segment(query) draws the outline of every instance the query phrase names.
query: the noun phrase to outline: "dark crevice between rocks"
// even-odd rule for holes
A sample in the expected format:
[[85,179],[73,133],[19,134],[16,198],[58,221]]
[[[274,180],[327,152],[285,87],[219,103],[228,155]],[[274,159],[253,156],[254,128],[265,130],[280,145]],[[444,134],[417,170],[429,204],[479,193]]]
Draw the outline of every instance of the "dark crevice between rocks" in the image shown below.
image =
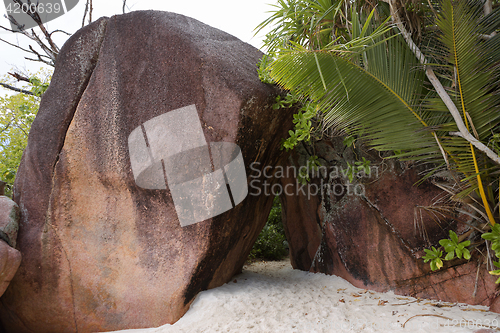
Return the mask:
[[[22,320],[18,317],[16,317],[16,320],[22,324],[25,332],[37,333],[38,332],[34,331],[25,324],[23,320]],[[2,321],[0,321],[0,333],[8,333],[4,326],[3,325]],[[0,298],[0,303],[2,300],[0,296]],[[12,316],[12,313],[9,314]]]
[[[206,254],[197,267],[195,273],[191,279],[189,285],[186,287],[184,297],[184,305],[187,306],[196,296],[200,292],[207,289],[212,281],[216,270],[226,257],[232,248],[236,245],[238,238],[236,237],[230,237],[224,247],[220,247],[211,252]],[[223,239],[225,234],[223,225],[228,223],[219,216],[213,219],[212,226],[210,231],[211,235],[210,239]],[[215,260],[220,264],[214,265],[213,260]]]
[[[326,233],[325,228],[325,223],[322,223],[322,219],[319,215],[317,209],[316,214],[316,221],[321,231],[321,236],[319,244],[311,263],[310,268],[309,266],[309,271],[312,272],[316,266],[320,264],[320,261],[324,260],[323,259],[323,248],[326,248],[325,237]],[[325,200],[322,194],[322,204]]]
[[322,231],[321,240],[319,245],[312,260],[309,270],[310,271],[312,272],[316,266],[318,266],[323,259],[322,253],[324,245],[324,238],[325,234],[324,231]]
[[[225,237],[225,235],[233,233],[236,234],[244,234],[243,230],[245,226],[242,225],[235,231],[226,230],[230,227],[227,220],[223,219],[221,215],[220,216],[213,218],[212,225],[210,229],[211,237],[209,238],[214,240],[227,239],[225,246],[218,247],[205,255],[198,266],[189,283],[185,289],[184,298],[184,305],[187,306],[201,291],[208,290],[211,283],[217,270],[224,261],[229,253],[237,244],[239,240],[238,237]],[[273,201],[273,197],[269,197],[269,201]]]
[[5,241],[8,245],[12,247],[12,243],[10,241],[9,237],[4,232],[0,230],[0,240],[1,240]]
[[322,235],[320,246],[320,256],[319,254],[321,260],[318,260],[315,265],[311,265],[310,272],[331,272],[335,264],[340,264],[334,261],[335,254],[331,247],[328,246],[327,238],[326,233]]

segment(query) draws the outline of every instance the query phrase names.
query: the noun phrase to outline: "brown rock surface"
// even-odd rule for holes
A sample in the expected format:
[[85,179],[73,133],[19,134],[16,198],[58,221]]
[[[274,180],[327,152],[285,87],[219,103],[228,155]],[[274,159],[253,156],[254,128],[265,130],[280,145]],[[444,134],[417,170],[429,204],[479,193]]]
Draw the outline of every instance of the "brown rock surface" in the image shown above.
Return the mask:
[[15,248],[16,247],[16,243],[19,225],[19,216],[20,212],[17,204],[9,198],[4,196],[0,196],[0,239],[2,239],[6,242],[11,246]]
[[[340,276],[358,287],[381,291],[392,290],[398,294],[449,301],[490,306],[493,311],[499,310],[495,277],[489,275],[483,264],[479,270],[477,290],[475,291],[478,257],[468,262],[458,260],[446,262],[443,269],[433,272],[421,258],[424,254],[423,249],[429,247],[429,243],[439,247],[438,240],[448,237],[447,230],[451,228],[459,234],[463,232],[463,224],[446,221],[439,223],[426,214],[418,215],[417,224],[414,223],[415,207],[432,205],[433,201],[442,194],[438,188],[427,181],[418,186],[414,186],[421,176],[417,167],[391,160],[382,161],[374,151],[364,152],[360,149],[345,149],[340,138],[316,143],[315,150],[323,165],[333,177],[329,179],[325,172],[311,176],[311,184],[325,187],[324,191],[315,195],[305,195],[296,189],[299,185],[291,176],[280,179],[282,184],[296,184],[289,192],[299,194],[281,196],[285,218],[284,223],[290,248],[292,267],[304,270]],[[340,171],[347,170],[346,160],[353,165],[355,160],[361,160],[362,156],[372,161],[372,166],[378,167],[371,176],[358,178],[353,184],[362,184],[363,188],[347,187],[349,183]],[[299,147],[289,161],[289,165],[303,166],[310,154]]]
[[0,296],[2,296],[12,279],[16,273],[21,262],[21,253],[15,249],[9,246],[7,243],[0,239]]
[[76,33],[60,51],[51,85],[42,100],[16,180],[14,195],[22,214],[17,247],[23,253],[23,261],[17,275],[0,301],[0,320],[6,332],[87,332],[150,327],[175,322],[183,315],[198,292],[224,284],[241,268],[271,209],[272,197],[249,196],[235,208],[214,218],[182,228],[179,223],[169,190],[147,190],[136,186],[132,172],[127,142],[131,132],[146,121],[176,109],[195,103],[207,142],[231,142],[239,145],[247,167],[253,161],[274,165],[280,158],[279,143],[290,127],[292,118],[272,109],[277,90],[260,82],[255,68],[261,55],[259,51],[234,37],[189,18],[171,13],[147,11],[102,19]]

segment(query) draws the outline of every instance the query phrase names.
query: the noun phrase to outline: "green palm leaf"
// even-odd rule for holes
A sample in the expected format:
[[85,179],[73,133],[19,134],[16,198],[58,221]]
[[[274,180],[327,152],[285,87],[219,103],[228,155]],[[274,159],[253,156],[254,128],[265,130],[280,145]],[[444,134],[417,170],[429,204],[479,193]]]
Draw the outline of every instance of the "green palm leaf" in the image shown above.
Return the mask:
[[495,124],[498,124],[500,117],[498,96],[493,95],[488,87],[493,80],[494,72],[488,69],[492,64],[485,56],[486,52],[498,53],[500,49],[487,49],[484,42],[479,36],[484,29],[479,23],[482,12],[482,6],[467,6],[467,2],[457,2],[453,4],[449,1],[444,1],[441,14],[435,22],[441,31],[439,40],[444,47],[444,52],[447,56],[450,70],[456,72],[456,88],[449,93],[455,97],[457,106],[462,112],[464,121],[470,128],[472,125],[465,116],[465,112],[469,113],[481,141],[489,136]]
[[[500,123],[500,101],[499,96],[495,94],[494,87],[498,87],[498,71],[494,68],[498,66],[498,57],[496,63],[491,61],[500,50],[499,43],[495,40],[485,43],[481,36],[487,31],[498,28],[498,11],[483,20],[481,2],[473,3],[444,1],[441,13],[435,21],[440,31],[438,39],[442,46],[442,54],[446,55],[449,70],[453,81],[449,93],[455,100],[457,107],[461,112],[463,120],[469,131],[475,135],[477,139],[487,144],[490,136],[497,130]],[[464,144],[463,139],[451,140],[447,148],[455,154],[457,169],[467,176],[471,185],[478,188],[484,207],[491,223],[495,223],[490,207],[494,200],[493,191],[486,192],[483,187],[483,181],[487,184],[492,183],[488,173],[499,167],[494,165],[470,144]]]
[[[342,45],[338,39],[326,45],[320,43],[308,44],[307,38],[291,40],[278,51],[276,60],[270,64],[270,75],[278,84],[299,94],[315,103],[327,127],[342,129],[347,128],[366,139],[369,144],[379,150],[399,151],[398,156],[402,158],[444,164],[457,172],[469,188],[461,186],[462,193],[468,195],[477,191],[481,198],[490,222],[495,223],[489,206],[498,200],[498,179],[491,176],[500,174],[500,167],[462,138],[451,133],[459,131],[448,107],[441,98],[446,98],[440,90],[439,96],[424,76],[424,70],[402,38],[391,33],[385,24],[376,27],[373,23],[374,12],[362,14],[351,5],[350,20],[347,28],[350,39]],[[434,59],[435,63],[431,65],[459,111],[470,133],[485,145],[500,150],[500,34],[491,34],[500,28],[500,7],[484,17],[481,2],[444,0],[440,3],[434,23],[438,30],[429,34],[428,45],[432,46],[434,53],[425,55],[427,59]],[[334,2],[310,0],[316,4],[314,11],[323,12]],[[309,18],[310,27],[319,22]],[[309,28],[309,42],[314,35]],[[315,31],[329,30],[323,27]],[[483,184],[487,185],[485,192]]]
[[434,159],[441,154],[432,133],[433,131],[422,117],[417,102],[425,91],[423,86],[424,74],[422,70],[415,69],[416,59],[400,38],[393,38],[359,53],[364,60],[362,65],[350,55],[337,51],[310,51],[302,49],[283,51],[281,56],[271,65],[271,75],[276,81],[287,89],[293,90],[312,99],[325,114],[326,125],[338,128],[349,127],[364,135],[370,144],[380,150],[404,150],[406,158]]

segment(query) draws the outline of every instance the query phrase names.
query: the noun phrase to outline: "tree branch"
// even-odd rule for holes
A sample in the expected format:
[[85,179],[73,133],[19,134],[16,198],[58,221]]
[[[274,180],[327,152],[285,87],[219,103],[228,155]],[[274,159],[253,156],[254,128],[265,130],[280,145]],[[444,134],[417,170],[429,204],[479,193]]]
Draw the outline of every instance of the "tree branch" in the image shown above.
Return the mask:
[[[38,26],[42,32],[45,38],[45,42],[35,33],[32,28],[30,32],[24,29],[24,25],[19,24],[12,15],[6,16],[13,26],[16,26],[19,31],[14,31],[1,26],[0,27],[5,30],[13,32],[18,32],[22,34],[32,40],[36,42],[42,49],[47,56],[43,56],[36,52],[30,45],[30,51],[22,49],[27,52],[35,54],[38,58],[38,60],[30,59],[28,60],[40,61],[51,66],[54,66],[57,56],[59,52],[59,49],[52,39],[52,34],[47,31],[44,25],[38,12],[29,10],[25,13],[30,16]],[[21,6],[23,5],[23,2],[20,0],[12,0]],[[45,57],[51,60],[50,62],[43,60],[42,57]],[[21,48],[10,43],[7,44],[23,49]],[[30,0],[28,0],[28,4],[31,4]]]
[[12,119],[0,132],[1,133],[2,133],[8,130],[12,123]]
[[486,0],[488,1],[485,1],[483,9],[485,16],[490,14],[492,11],[492,1],[490,0]]
[[[29,35],[27,35],[29,38],[37,42],[42,49],[52,61],[55,64],[57,53],[56,53],[42,41],[34,31],[32,28],[32,32],[31,36]],[[34,49],[30,46],[30,49],[35,53]]]
[[[5,40],[0,38],[0,41],[17,48],[21,49],[21,50],[26,52],[31,53],[31,51],[21,47],[15,44],[9,42]],[[2,27],[0,26],[0,28],[4,28]]]
[[92,19],[93,5],[92,0],[90,0],[90,4],[89,17],[89,24],[92,23]]
[[[55,43],[53,41],[50,35],[43,24],[42,20],[41,20],[40,16],[36,10],[34,11],[29,10],[25,12],[35,21],[35,22],[41,30],[50,47],[52,52],[55,56],[59,53],[59,49]],[[22,7],[24,3],[20,0],[12,0],[17,3]],[[36,35],[32,29],[32,35],[36,36],[38,38]],[[27,1],[31,6],[31,4],[30,0]],[[55,62],[55,57],[54,60]]]
[[54,64],[52,62],[46,61],[42,59],[36,59],[25,57],[26,60],[37,62],[41,62],[49,66],[54,67]]
[[50,33],[51,38],[53,36],[51,35],[57,32],[60,32],[65,34],[69,36],[71,36],[71,34],[63,30],[57,29],[53,31]]
[[12,73],[8,72],[7,74],[8,74],[12,76],[18,80],[19,81],[31,82],[29,81],[31,80],[27,77],[20,75],[22,74],[16,73]]
[[92,0],[87,0],[86,2],[85,9],[82,21],[82,27],[86,26],[85,25],[85,20],[88,12],[89,15],[89,18],[88,23],[89,25],[92,21],[92,11],[93,9],[92,4]]
[[87,0],[86,3],[84,12],[82,20],[82,29],[85,25],[85,20],[87,15],[89,3],[89,0]]
[[[397,12],[393,8],[391,0],[384,0],[385,2],[389,2],[394,22],[398,27],[407,43],[417,58],[426,68],[426,74],[436,91],[447,107],[454,119],[460,132],[460,136],[466,140],[479,150],[486,154],[491,160],[500,165],[500,156],[498,155],[485,145],[471,135],[465,125],[458,109],[448,94],[428,63],[425,57],[417,46],[413,41],[410,35],[405,28]],[[457,135],[457,133],[449,133],[452,135]]]
[[15,33],[17,31],[12,30],[0,25],[0,28],[9,32]]
[[[17,48],[25,52],[35,54],[38,58],[39,59],[24,58],[27,59],[27,60],[41,62],[53,67],[54,66],[53,62],[48,61],[41,59],[44,57],[48,59],[52,59],[48,56],[39,54],[37,51],[35,51],[30,45],[30,50],[23,48],[15,44],[9,42],[5,40],[0,38],[0,41]],[[1,25],[0,28],[2,28]]]
[[3,87],[8,89],[11,90],[25,94],[34,96],[34,94],[30,91],[29,91],[22,89],[14,87],[4,83],[0,82],[0,86],[4,86]]
[[[54,61],[56,61],[48,56],[45,56],[40,54],[36,51],[35,51],[31,45],[29,47],[32,53],[37,56],[38,60],[35,59],[25,58],[29,60],[42,62],[51,66],[54,67]],[[47,58],[51,61],[49,61],[42,59],[43,57]]]

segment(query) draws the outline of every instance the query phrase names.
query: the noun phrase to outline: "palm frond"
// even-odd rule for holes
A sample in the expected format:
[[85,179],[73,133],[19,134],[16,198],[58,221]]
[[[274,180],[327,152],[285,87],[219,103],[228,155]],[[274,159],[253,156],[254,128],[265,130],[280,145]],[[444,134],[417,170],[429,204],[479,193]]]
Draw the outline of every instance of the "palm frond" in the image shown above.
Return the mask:
[[[435,157],[440,153],[431,129],[419,113],[417,100],[424,92],[423,81],[424,75],[422,70],[415,69],[416,59],[400,38],[394,38],[381,42],[374,39],[375,46],[365,49],[367,69],[353,62],[349,56],[343,53],[332,51],[310,51],[302,49],[285,52],[271,65],[271,76],[287,89],[291,89],[312,99],[325,114],[324,118],[327,125],[339,128],[349,127],[364,135],[370,144],[380,150],[401,150],[407,152],[406,156],[413,158],[418,156],[422,159]],[[323,81],[328,88],[324,88]]]
[[[484,29],[479,23],[482,13],[482,5],[468,6],[466,2],[458,2],[444,1],[441,14],[435,22],[441,31],[439,39],[444,47],[448,62],[451,66],[450,69],[454,70],[455,84],[456,89],[449,92],[456,100],[457,106],[462,113],[464,122],[472,133],[474,127],[479,136],[478,140],[484,140],[491,135],[491,131],[500,120],[500,104],[497,96],[494,96],[488,88],[493,81],[492,75],[494,74],[489,68],[492,64],[489,59],[485,59],[485,53],[494,53],[500,50],[487,49],[483,39],[479,36]],[[472,120],[472,125],[465,115],[465,111],[469,113]]]
[[[440,13],[436,19],[436,23],[440,31],[438,38],[451,69],[453,81],[449,94],[455,99],[455,103],[461,112],[463,120],[469,132],[474,133],[477,139],[487,143],[494,130],[498,129],[500,122],[500,97],[494,93],[494,87],[498,85],[498,72],[494,69],[499,63],[491,62],[491,58],[499,51],[497,42],[485,43],[482,37],[486,31],[496,28],[497,21],[491,15],[485,19],[482,19],[482,2],[458,2],[444,1]],[[494,168],[488,160],[470,144],[463,144],[462,139],[449,140],[451,144],[446,148],[454,153],[457,169],[466,175],[473,188],[477,188],[490,222],[495,223],[490,207],[491,202],[494,198],[493,192],[490,188],[489,194],[485,191],[483,182],[491,183],[488,176],[488,170]],[[487,28],[481,22],[486,20],[488,24]]]
[[[491,145],[500,151],[500,33],[494,34],[500,27],[500,6],[487,16],[483,14],[482,1],[432,0],[431,10],[425,13],[426,22],[433,16],[431,33],[423,35],[426,45],[421,49],[434,51],[425,55],[437,76],[433,83],[438,79],[452,99],[452,104],[442,89],[435,90],[424,75],[424,70],[403,38],[394,33],[387,22],[373,24],[381,12],[388,11],[384,3],[376,10],[356,9],[358,1],[348,3],[341,0],[278,0],[287,4],[273,21],[280,19],[283,24],[276,31],[281,45],[276,50],[276,60],[269,66],[271,77],[284,88],[291,90],[316,104],[326,128],[342,129],[346,128],[364,138],[369,145],[379,150],[397,152],[397,157],[444,165],[456,173],[467,184],[461,194],[481,196],[484,211],[491,223],[495,223],[490,207],[498,207],[494,201],[498,201],[500,166],[491,162],[490,158],[475,148],[466,139],[450,134],[458,131],[457,120],[450,112],[455,104],[469,132],[485,145]],[[411,26],[418,30],[423,20]],[[300,7],[299,3],[308,5],[310,9]],[[403,9],[404,2],[396,1]],[[336,33],[342,29],[341,37]]]

